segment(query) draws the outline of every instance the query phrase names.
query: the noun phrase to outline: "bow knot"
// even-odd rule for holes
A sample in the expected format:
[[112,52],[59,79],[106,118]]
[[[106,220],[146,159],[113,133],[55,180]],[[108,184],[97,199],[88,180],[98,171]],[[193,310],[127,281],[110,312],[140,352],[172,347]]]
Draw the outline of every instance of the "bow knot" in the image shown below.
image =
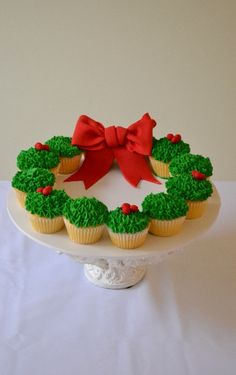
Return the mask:
[[118,147],[124,145],[127,132],[127,129],[124,128],[119,126],[115,127],[116,126],[110,126],[106,128],[104,128],[104,133],[105,139],[107,146],[111,148]]
[[143,179],[155,183],[161,183],[154,178],[150,170],[145,157],[151,154],[152,146],[152,130],[156,123],[147,113],[139,120],[127,128],[113,126],[105,127],[101,123],[97,122],[85,115],[80,116],[75,128],[72,140],[72,145],[76,145],[81,149],[86,151],[85,159],[80,169],[64,181],[73,181],[80,180],[84,181],[86,190],[95,183],[108,172],[115,158],[121,171],[125,177],[133,186],[137,186],[140,180]]

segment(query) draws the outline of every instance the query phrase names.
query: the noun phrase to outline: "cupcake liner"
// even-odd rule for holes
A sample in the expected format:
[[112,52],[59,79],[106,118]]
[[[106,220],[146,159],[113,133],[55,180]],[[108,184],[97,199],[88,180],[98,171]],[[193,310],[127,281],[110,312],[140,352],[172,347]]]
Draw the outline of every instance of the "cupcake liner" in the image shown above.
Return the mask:
[[26,193],[21,191],[16,188],[14,188],[16,195],[17,199],[19,203],[23,208],[25,207]]
[[171,163],[165,163],[161,161],[157,160],[156,161],[153,157],[149,156],[150,162],[154,172],[160,177],[163,178],[168,178],[170,177],[169,168],[169,164]]
[[62,216],[53,218],[52,219],[48,218],[41,217],[37,215],[29,214],[30,218],[30,221],[35,231],[42,233],[54,233],[59,231],[63,228],[64,224],[63,218]]
[[145,241],[148,232],[149,226],[147,228],[142,231],[135,233],[131,234],[127,233],[115,233],[108,228],[108,232],[111,240],[114,245],[120,248],[125,249],[133,249],[142,246]]
[[184,216],[171,220],[163,220],[151,219],[150,228],[149,227],[149,232],[157,236],[171,236],[176,234],[180,231],[185,220],[186,216]]
[[50,169],[50,173],[51,171],[55,176],[55,177],[59,174],[60,166],[61,163],[59,161],[59,164],[55,167]]
[[198,218],[202,216],[205,210],[207,204],[207,200],[201,201],[191,201],[187,200],[187,202],[189,209],[186,218],[189,219],[193,219]]
[[100,225],[93,227],[77,227],[73,224],[71,224],[68,220],[64,218],[65,225],[70,239],[74,242],[81,244],[88,244],[97,242],[102,236],[105,227],[104,225]]
[[80,164],[81,155],[77,155],[71,158],[67,157],[61,157],[60,160],[61,160],[59,172],[61,174],[67,174],[71,173],[75,171],[79,168]]

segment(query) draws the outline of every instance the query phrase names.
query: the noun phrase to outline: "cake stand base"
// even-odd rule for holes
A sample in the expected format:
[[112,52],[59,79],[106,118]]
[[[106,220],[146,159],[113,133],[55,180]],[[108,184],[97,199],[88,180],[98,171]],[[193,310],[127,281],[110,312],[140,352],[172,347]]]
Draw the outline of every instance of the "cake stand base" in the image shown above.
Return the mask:
[[115,267],[110,265],[106,267],[89,264],[84,264],[84,270],[85,274],[88,280],[97,286],[110,289],[121,289],[130,287],[136,284],[143,279],[146,272],[147,267],[143,266],[132,267],[132,266]]

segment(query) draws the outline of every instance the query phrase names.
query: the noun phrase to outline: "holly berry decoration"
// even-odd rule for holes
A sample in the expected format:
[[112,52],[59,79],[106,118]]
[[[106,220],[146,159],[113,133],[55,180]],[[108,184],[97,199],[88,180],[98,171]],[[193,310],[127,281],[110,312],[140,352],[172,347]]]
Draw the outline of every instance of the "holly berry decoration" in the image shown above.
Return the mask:
[[192,174],[193,178],[197,180],[204,180],[206,179],[206,175],[196,170],[193,170],[191,174]]
[[137,205],[131,205],[128,203],[123,203],[121,207],[121,208],[123,214],[128,215],[131,213],[137,212],[139,210]]
[[50,150],[49,145],[40,143],[41,142],[37,142],[34,147],[35,147],[35,149],[39,151],[44,150],[48,151]]
[[43,187],[41,187],[37,188],[36,192],[38,192],[46,196],[50,195],[53,189],[53,187],[48,185],[49,186]]
[[175,135],[171,133],[168,133],[166,137],[168,140],[174,144],[178,143],[180,142],[182,138],[180,134],[177,134]]

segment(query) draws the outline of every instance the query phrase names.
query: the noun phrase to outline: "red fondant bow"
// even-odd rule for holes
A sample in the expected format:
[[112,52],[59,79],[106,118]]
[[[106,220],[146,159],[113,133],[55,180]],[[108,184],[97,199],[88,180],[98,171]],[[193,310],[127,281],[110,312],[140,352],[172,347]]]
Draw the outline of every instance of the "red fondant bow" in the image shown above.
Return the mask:
[[64,181],[72,181],[83,180],[86,190],[95,183],[108,172],[112,165],[114,159],[116,159],[121,171],[128,182],[136,187],[141,179],[156,183],[161,183],[154,178],[150,170],[145,157],[151,154],[152,144],[152,130],[156,123],[153,119],[150,118],[149,114],[145,114],[140,120],[131,125],[127,128],[111,126],[106,128],[100,123],[93,120],[85,115],[80,116],[76,125],[72,140],[72,144],[78,146],[81,150],[86,150],[85,159],[80,169],[74,174]]

